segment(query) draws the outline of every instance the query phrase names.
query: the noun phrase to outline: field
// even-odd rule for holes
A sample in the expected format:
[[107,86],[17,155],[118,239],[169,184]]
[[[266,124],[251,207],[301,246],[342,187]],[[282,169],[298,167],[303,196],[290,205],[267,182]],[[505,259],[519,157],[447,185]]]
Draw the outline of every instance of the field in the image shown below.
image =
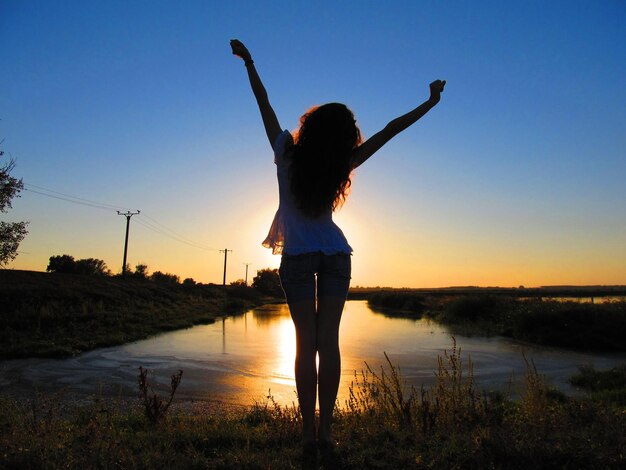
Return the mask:
[[269,300],[258,294],[254,289],[240,286],[186,285],[156,282],[145,279],[79,275],[22,271],[0,270],[0,359],[24,357],[62,357],[105,346],[117,345],[151,336],[160,332],[188,327],[195,324],[210,323],[221,316],[239,313]]

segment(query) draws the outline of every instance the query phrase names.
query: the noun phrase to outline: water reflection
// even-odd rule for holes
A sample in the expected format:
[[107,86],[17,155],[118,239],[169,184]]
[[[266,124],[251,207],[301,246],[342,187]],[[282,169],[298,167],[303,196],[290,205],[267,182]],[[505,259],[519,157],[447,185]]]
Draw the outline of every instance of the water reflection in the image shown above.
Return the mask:
[[[285,304],[260,307],[237,317],[229,317],[215,323],[167,333],[142,341],[117,347],[102,349],[64,360],[32,359],[0,362],[0,386],[14,393],[30,393],[34,387],[53,390],[66,386],[73,391],[91,394],[98,392],[131,395],[135,393],[137,368],[141,365],[155,371],[153,379],[166,385],[172,373],[179,369],[185,370],[177,396],[188,399],[218,399],[229,403],[246,404],[263,399],[270,392],[279,403],[288,404],[296,401],[293,367],[295,352],[295,331]],[[375,370],[385,363],[383,352],[387,353],[394,364],[399,365],[407,384],[417,386],[433,384],[438,355],[452,346],[451,337],[446,329],[425,319],[414,320],[389,317],[372,311],[364,301],[351,301],[346,304],[341,326],[342,375],[339,397],[341,405],[346,400],[354,372],[363,370],[365,361]],[[533,359],[539,371],[547,375],[552,383],[565,391],[571,390],[566,380],[582,364],[592,364],[598,368],[612,367],[626,360],[626,355],[593,355],[525,345],[501,338],[458,337],[457,341],[465,359],[471,356],[478,385],[483,388],[507,388],[510,381],[519,381],[523,374],[524,363],[522,353]]]

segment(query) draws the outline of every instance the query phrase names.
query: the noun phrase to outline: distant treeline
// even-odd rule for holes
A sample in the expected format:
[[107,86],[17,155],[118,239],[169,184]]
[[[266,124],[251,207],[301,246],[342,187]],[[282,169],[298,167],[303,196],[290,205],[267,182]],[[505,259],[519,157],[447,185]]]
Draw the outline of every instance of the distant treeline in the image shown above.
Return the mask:
[[[64,255],[51,256],[46,271],[52,273],[71,274],[101,276],[112,276],[113,274],[104,261],[96,258],[76,259],[72,255],[62,254]],[[146,264],[139,263],[133,271],[130,266],[126,266],[126,272],[128,276],[143,279],[150,279],[159,282],[173,283],[176,284],[181,283],[179,275],[159,271],[155,271],[150,275]],[[183,280],[183,284],[188,285],[193,285],[197,283],[192,278],[187,278]]]
[[[70,255],[65,254],[50,257],[46,271],[52,273],[98,276],[124,276],[120,273],[113,275],[104,261],[96,258],[76,259]],[[268,268],[259,270],[253,279],[251,286],[266,295],[282,297],[283,293],[281,286],[277,269]],[[147,279],[161,283],[180,284],[180,277],[175,274],[158,271],[149,274],[148,265],[139,262],[133,269],[127,264],[125,278]],[[185,278],[181,283],[185,286],[190,286],[198,284],[193,278]],[[230,283],[231,286],[248,286],[243,278]]]
[[607,286],[599,285],[597,286],[547,286],[527,288],[522,286],[516,288],[510,287],[478,287],[472,286],[436,288],[400,288],[378,287],[354,287],[350,289],[349,299],[356,300],[368,300],[373,294],[381,294],[385,296],[402,295],[417,295],[441,297],[463,295],[483,295],[504,296],[518,298],[585,297],[620,296],[626,296],[626,286],[620,285],[613,285]]

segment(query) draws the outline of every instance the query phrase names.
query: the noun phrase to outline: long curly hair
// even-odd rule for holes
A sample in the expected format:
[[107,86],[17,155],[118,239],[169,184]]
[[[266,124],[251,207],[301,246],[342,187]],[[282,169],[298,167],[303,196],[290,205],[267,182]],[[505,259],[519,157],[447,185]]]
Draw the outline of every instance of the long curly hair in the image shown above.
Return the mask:
[[362,139],[353,114],[343,103],[329,103],[319,106],[312,107],[300,119],[300,126],[294,136],[294,144],[289,172],[291,190],[298,207],[305,215],[315,218],[329,210],[333,211],[342,205],[348,195],[351,184],[350,175],[352,169],[350,159],[352,150],[360,144]]

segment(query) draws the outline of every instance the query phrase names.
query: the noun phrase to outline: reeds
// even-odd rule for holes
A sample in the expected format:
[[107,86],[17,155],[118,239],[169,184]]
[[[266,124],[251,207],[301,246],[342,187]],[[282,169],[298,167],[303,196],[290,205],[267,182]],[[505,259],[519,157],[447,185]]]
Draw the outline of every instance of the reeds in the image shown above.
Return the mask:
[[461,351],[453,337],[452,348],[438,357],[437,369],[434,373],[436,378],[435,384],[429,388],[422,387],[418,390],[414,387],[408,387],[402,376],[400,369],[391,362],[389,357],[385,352],[386,367],[381,367],[380,372],[375,372],[367,363],[365,371],[357,374],[349,389],[349,397],[346,403],[346,410],[353,416],[366,417],[377,417],[380,422],[390,423],[399,428],[407,428],[413,433],[429,434],[440,428],[464,426],[484,417],[490,412],[490,395],[478,393],[474,385],[473,364],[470,358],[465,363],[461,357]]

